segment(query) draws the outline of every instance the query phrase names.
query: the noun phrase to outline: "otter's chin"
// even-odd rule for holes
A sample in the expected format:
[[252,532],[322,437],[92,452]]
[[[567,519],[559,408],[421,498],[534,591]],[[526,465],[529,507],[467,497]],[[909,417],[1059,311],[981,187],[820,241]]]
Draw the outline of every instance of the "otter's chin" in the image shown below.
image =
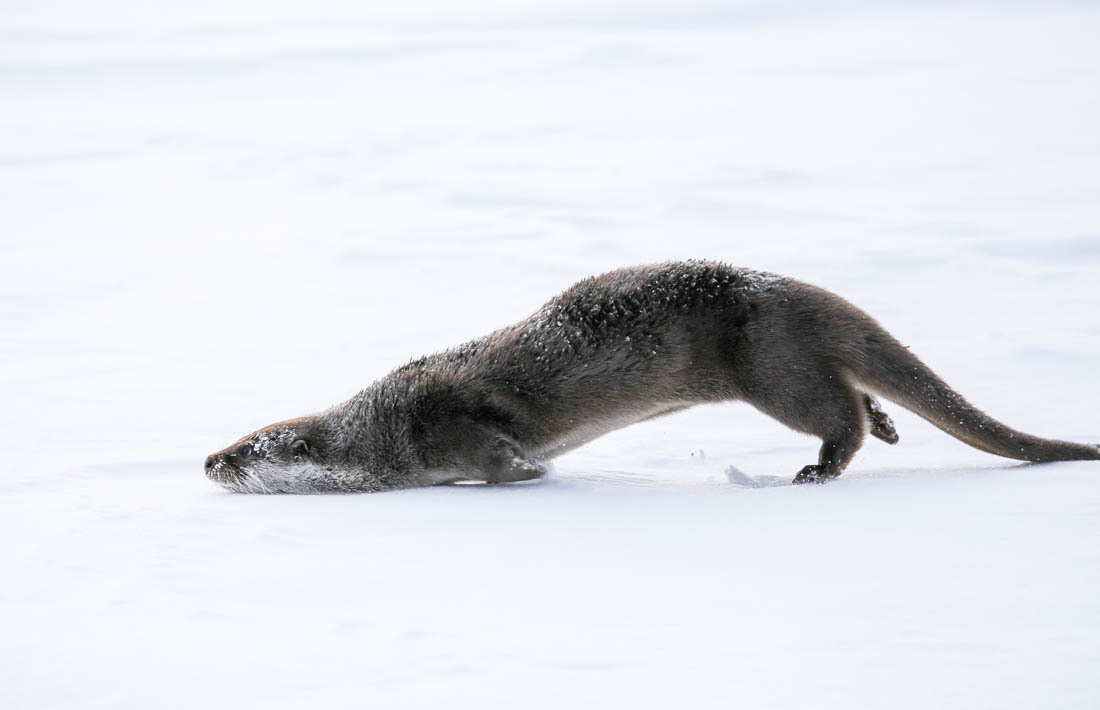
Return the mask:
[[308,460],[280,463],[264,463],[247,472],[246,482],[250,487],[248,492],[309,494],[310,493],[327,492],[332,488],[329,480],[330,472]]
[[237,475],[229,476],[218,476],[207,474],[209,479],[226,490],[237,493],[276,493],[281,491],[273,489],[262,479],[249,473],[242,472]]

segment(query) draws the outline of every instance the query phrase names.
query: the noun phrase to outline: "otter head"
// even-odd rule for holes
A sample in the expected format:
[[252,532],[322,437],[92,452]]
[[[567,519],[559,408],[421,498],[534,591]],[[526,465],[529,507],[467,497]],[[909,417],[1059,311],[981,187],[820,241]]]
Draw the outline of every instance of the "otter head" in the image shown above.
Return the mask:
[[285,492],[306,492],[317,489],[328,471],[320,460],[320,450],[324,445],[317,437],[317,426],[307,418],[276,423],[244,437],[232,445],[207,457],[205,461],[205,471],[208,478],[229,490],[237,492],[274,493]]

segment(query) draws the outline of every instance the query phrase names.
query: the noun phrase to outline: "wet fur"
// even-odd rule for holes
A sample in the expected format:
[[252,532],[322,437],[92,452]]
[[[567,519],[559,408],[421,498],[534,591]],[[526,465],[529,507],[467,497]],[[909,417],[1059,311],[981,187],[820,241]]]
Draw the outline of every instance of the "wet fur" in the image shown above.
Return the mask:
[[[817,462],[801,469],[794,482],[822,482],[841,474],[869,433],[891,444],[898,440],[893,424],[872,395],[896,401],[972,447],[1027,462],[1100,458],[1097,446],[1044,439],[1011,429],[970,405],[865,313],[828,291],[788,278],[713,262],[687,261],[624,269],[581,281],[523,321],[462,346],[407,363],[343,403],[317,415],[274,424],[209,457],[206,474],[230,490],[246,492],[378,491],[468,480],[510,482],[543,476],[545,461],[612,430],[701,403],[743,400],[792,428],[823,440]],[[247,444],[256,450],[247,459],[239,455]]]

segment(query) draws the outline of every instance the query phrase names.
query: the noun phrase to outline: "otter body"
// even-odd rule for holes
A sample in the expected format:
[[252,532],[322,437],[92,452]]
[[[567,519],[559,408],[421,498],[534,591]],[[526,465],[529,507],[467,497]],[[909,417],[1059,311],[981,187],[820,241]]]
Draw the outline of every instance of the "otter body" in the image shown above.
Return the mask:
[[692,261],[623,269],[581,281],[521,322],[454,349],[415,360],[395,370],[345,402],[319,414],[274,424],[207,458],[206,475],[228,489],[243,492],[340,492],[389,490],[471,480],[499,483],[535,479],[547,473],[543,462],[610,431],[698,404],[731,400],[745,401],[794,429],[823,439],[817,463],[803,467],[793,482],[823,482],[841,474],[869,433],[891,444],[898,440],[893,424],[874,398],[874,394],[901,404],[967,444],[988,452],[1026,461],[1100,459],[1097,446],[1044,439],[1013,430],[969,404],[869,316],[835,294],[793,279],[712,262]]

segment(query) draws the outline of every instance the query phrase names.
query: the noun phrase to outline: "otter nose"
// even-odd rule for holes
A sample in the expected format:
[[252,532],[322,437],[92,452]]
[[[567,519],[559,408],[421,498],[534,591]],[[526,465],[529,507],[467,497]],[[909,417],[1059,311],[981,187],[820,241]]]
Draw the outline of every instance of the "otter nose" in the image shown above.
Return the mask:
[[215,457],[212,455],[206,458],[204,463],[204,467],[205,471],[209,472],[214,466],[216,461]]

